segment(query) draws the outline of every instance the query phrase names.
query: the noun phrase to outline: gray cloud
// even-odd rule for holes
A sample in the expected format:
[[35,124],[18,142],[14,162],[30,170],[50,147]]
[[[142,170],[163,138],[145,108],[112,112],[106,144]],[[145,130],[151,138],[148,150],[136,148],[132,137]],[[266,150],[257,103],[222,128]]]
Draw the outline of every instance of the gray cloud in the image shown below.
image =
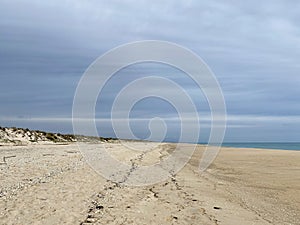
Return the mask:
[[[264,134],[268,140],[278,140],[278,136],[283,135],[283,140],[298,140],[291,132],[299,133],[299,120],[285,120],[284,124],[279,121],[282,117],[300,118],[300,88],[300,67],[298,61],[300,57],[300,36],[299,15],[300,5],[298,1],[211,1],[164,1],[163,3],[146,1],[38,1],[11,1],[5,0],[0,2],[0,74],[1,78],[0,89],[0,112],[2,124],[34,126],[38,124],[31,121],[21,123],[11,118],[37,118],[70,117],[73,97],[79,79],[89,64],[106,51],[120,44],[145,39],[155,39],[171,41],[187,47],[202,57],[214,71],[223,89],[229,115],[239,116],[245,119],[247,127],[242,120],[229,123],[228,140],[250,140],[260,140]],[[185,88],[195,101],[199,111],[207,113],[209,109],[205,99],[193,83],[176,70],[158,66],[138,66],[124,69],[110,81],[99,100],[96,110],[99,116],[108,117],[111,105],[117,91],[133,79],[148,75],[160,75],[170,78]],[[142,104],[136,107],[135,117],[158,115],[170,117],[176,114],[167,106],[163,106],[155,100],[148,100],[148,104]],[[45,122],[45,129],[58,129],[70,132],[70,123],[54,125]],[[272,118],[273,123],[260,121],[261,127],[257,128],[256,117]],[[136,129],[142,132],[142,128]],[[290,126],[291,131],[287,131]]]

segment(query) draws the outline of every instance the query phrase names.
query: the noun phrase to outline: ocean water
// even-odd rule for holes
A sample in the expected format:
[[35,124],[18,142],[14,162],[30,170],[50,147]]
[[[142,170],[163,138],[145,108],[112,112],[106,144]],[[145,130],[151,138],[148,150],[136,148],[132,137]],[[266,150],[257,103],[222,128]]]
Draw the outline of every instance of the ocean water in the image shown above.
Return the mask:
[[227,147],[246,148],[254,148],[269,149],[273,149],[290,150],[296,150],[300,151],[300,142],[289,142],[285,143],[275,142],[268,142],[264,143],[264,142],[248,142],[244,143],[223,143],[222,146]]

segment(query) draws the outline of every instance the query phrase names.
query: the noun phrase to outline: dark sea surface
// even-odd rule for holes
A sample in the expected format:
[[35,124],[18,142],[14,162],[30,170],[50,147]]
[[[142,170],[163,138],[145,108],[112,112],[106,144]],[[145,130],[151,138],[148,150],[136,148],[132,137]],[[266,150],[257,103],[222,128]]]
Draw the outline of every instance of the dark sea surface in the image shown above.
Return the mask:
[[246,148],[255,148],[270,149],[274,149],[291,150],[296,150],[300,151],[300,142],[289,142],[285,143],[275,142],[265,142],[267,143],[261,142],[248,142],[244,143],[223,143],[222,146],[227,147]]

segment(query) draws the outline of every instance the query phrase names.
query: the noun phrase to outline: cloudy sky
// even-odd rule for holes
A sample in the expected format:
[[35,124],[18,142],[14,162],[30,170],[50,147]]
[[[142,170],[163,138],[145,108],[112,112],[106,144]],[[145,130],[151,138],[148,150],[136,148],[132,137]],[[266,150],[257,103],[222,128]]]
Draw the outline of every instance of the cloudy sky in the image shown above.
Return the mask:
[[[72,106],[74,94],[79,81],[87,67],[97,58],[112,48],[129,42],[145,40],[161,40],[173,42],[186,47],[201,57],[209,66],[218,80],[223,91],[227,108],[228,117],[225,141],[300,141],[300,63],[300,5],[299,1],[178,1],[120,1],[71,0],[36,1],[0,0],[0,126],[14,126],[68,133],[72,133]],[[99,134],[103,136],[115,136],[108,120],[112,103],[118,92],[127,84],[135,79],[154,75],[171,79],[184,88],[194,101],[200,116],[201,127],[200,140],[205,141],[209,134],[209,107],[204,96],[182,72],[169,66],[152,63],[129,66],[114,75],[99,97],[96,108]],[[176,110],[167,102],[157,98],[148,98],[141,101],[134,106],[130,114],[133,133],[140,138],[146,138],[149,134],[148,119],[155,117],[165,118],[168,127],[166,140],[177,140],[179,134]],[[140,93],[147,88],[156,88],[159,93],[167,91],[153,86],[136,89],[134,93]]]

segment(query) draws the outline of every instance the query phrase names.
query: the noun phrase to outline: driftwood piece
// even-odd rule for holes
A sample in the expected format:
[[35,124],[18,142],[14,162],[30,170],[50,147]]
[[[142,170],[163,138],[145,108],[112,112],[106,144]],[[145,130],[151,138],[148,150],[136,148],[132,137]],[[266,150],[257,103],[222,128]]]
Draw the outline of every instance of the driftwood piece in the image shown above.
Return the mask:
[[41,155],[45,156],[53,156],[55,154],[51,153],[45,153]]
[[12,155],[8,156],[4,156],[3,158],[3,162],[6,162],[6,159],[11,158],[13,158],[17,156],[15,155]]

